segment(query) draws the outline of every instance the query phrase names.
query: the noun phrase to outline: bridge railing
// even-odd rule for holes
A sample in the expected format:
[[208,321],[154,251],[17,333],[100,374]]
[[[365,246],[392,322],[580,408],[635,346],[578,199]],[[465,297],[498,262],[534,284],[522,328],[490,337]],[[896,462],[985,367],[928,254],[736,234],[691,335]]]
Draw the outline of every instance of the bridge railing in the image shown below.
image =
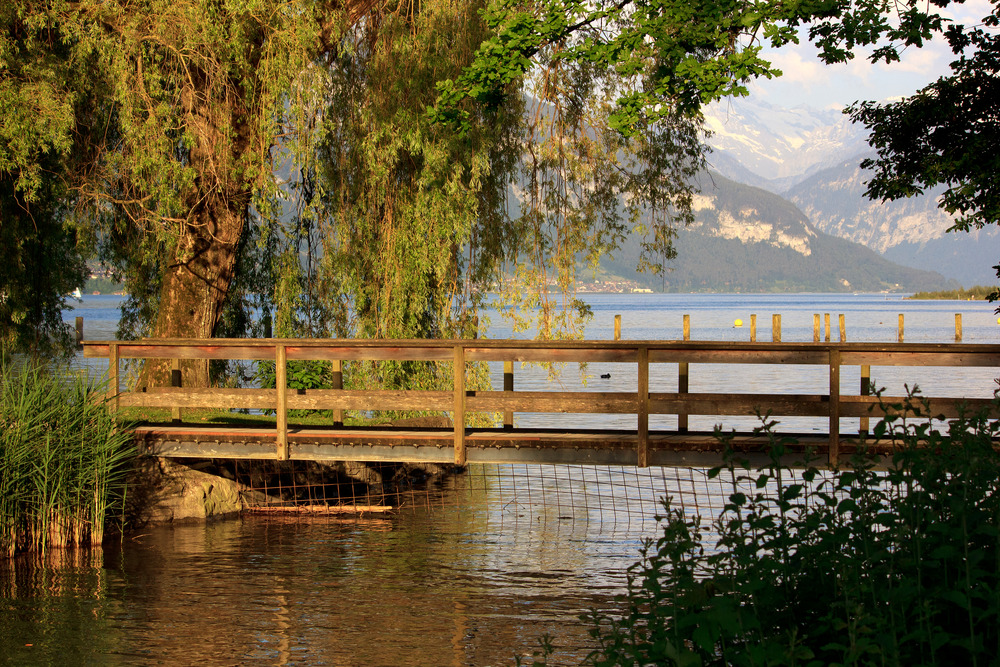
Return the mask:
[[[750,415],[756,408],[780,416],[828,417],[829,423],[829,458],[832,465],[838,462],[841,418],[860,418],[863,432],[869,419],[882,417],[881,404],[901,401],[901,397],[873,397],[869,393],[870,366],[955,367],[1000,367],[1000,346],[977,344],[773,343],[654,341],[399,340],[215,339],[209,340],[147,339],[140,341],[84,341],[84,357],[109,358],[109,398],[116,407],[268,409],[276,411],[277,459],[288,459],[288,411],[293,410],[333,410],[338,417],[345,410],[414,410],[452,413],[454,428],[454,461],[466,463],[466,414],[471,413],[504,413],[504,429],[512,430],[514,412],[636,415],[636,464],[645,467],[649,459],[649,415],[678,415],[678,432],[686,431],[686,415]],[[297,390],[287,387],[287,363],[296,360],[324,360],[333,363],[337,380],[343,361],[436,361],[453,363],[453,390],[347,390],[342,388]],[[213,360],[265,360],[275,362],[276,389],[171,386],[139,391],[119,391],[122,359]],[[817,394],[689,392],[687,378],[691,364],[801,365],[826,367],[830,378],[826,392]],[[607,362],[635,364],[637,381],[635,391],[514,391],[512,378],[514,362]],[[465,383],[468,363],[504,362],[504,391],[470,391]],[[678,392],[650,392],[650,366],[657,364],[678,364]],[[956,417],[961,405],[974,409],[989,405],[990,400],[927,396],[936,414]],[[860,366],[861,381],[856,394],[841,393],[841,369],[846,366]]]

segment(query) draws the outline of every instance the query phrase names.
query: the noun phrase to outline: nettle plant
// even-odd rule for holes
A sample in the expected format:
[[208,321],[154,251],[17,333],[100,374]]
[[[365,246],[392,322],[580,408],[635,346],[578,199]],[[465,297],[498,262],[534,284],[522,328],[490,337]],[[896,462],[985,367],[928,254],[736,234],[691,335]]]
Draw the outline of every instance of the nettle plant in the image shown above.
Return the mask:
[[[759,429],[771,439],[771,464],[752,470],[730,452],[726,465],[709,472],[730,487],[727,502],[717,519],[707,523],[665,500],[659,540],[646,542],[639,561],[630,570],[626,604],[619,617],[594,612],[586,617],[598,646],[585,662],[592,665],[994,665],[1000,652],[1000,461],[995,445],[999,425],[985,411],[945,422],[932,418],[927,405],[914,391],[903,404],[890,406],[895,414],[878,423],[873,435],[894,440],[894,453],[887,462],[863,451],[841,470],[791,469],[779,463],[789,441],[776,435],[773,421],[764,418]],[[552,649],[546,641],[538,665]]]

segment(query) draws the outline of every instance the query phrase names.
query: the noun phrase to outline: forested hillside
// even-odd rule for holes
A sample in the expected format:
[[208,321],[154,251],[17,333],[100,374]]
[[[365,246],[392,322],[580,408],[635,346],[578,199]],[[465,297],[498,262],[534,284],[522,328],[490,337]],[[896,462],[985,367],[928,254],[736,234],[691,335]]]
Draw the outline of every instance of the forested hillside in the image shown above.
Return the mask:
[[799,291],[912,291],[953,288],[959,285],[937,273],[899,265],[887,260],[865,246],[822,233],[790,202],[765,190],[736,183],[716,174],[702,174],[699,179],[702,193],[696,201],[696,223],[679,231],[674,243],[678,254],[669,264],[670,270],[661,278],[638,274],[634,269],[638,241],[632,236],[614,257],[602,263],[602,268],[609,273],[640,281],[652,288],[668,291],[729,291],[736,292]]

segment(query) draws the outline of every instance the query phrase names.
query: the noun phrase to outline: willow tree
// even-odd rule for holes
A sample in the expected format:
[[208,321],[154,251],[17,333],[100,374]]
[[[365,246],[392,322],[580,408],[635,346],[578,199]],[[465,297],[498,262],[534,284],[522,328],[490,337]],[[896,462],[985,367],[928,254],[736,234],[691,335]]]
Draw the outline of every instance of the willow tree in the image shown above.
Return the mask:
[[34,199],[38,190],[33,174],[43,154],[56,153],[64,159],[56,172],[75,207],[75,216],[96,228],[133,296],[132,308],[156,315],[144,325],[142,333],[158,336],[211,338],[220,321],[250,214],[269,218],[268,205],[276,188],[272,152],[288,111],[288,92],[298,77],[324,54],[337,50],[340,32],[367,14],[373,3],[365,0],[318,4],[310,1],[248,0],[45,1],[20,0],[4,4],[1,49],[6,77],[1,95],[16,102],[38,88],[52,104],[41,110],[40,124],[49,131],[26,150],[18,151],[17,142],[6,141],[3,167],[24,200]]

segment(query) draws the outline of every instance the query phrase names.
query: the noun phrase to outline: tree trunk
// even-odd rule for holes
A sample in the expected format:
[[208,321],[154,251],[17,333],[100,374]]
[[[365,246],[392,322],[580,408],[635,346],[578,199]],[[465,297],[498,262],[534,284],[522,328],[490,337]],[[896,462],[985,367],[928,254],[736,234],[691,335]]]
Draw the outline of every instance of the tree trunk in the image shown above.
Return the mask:
[[[246,115],[232,109],[228,101],[208,99],[191,89],[182,96],[188,128],[197,138],[189,156],[189,164],[197,171],[195,186],[187,197],[189,214],[182,223],[172,262],[165,267],[154,337],[210,339],[220,319],[234,273],[240,240],[244,230],[250,198],[249,183],[237,161],[249,147],[249,132]],[[139,380],[139,387],[170,386],[170,361],[147,361]],[[207,387],[209,382],[207,359],[182,363],[182,386]]]

